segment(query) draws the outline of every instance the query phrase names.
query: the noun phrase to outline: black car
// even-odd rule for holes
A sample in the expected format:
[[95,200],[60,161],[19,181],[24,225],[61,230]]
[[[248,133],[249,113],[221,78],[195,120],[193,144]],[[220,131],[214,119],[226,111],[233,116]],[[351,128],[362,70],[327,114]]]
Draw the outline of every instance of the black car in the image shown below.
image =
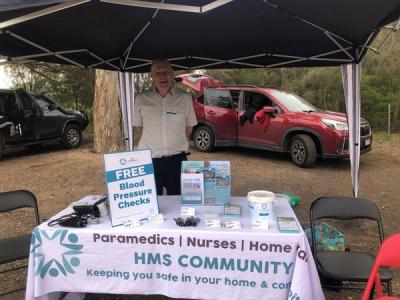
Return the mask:
[[79,147],[82,141],[82,132],[87,126],[89,122],[86,114],[75,110],[64,109],[45,95],[32,93],[22,89],[15,90],[0,90],[0,158],[6,145],[18,145],[31,146],[51,142],[59,142],[67,148],[74,148]]

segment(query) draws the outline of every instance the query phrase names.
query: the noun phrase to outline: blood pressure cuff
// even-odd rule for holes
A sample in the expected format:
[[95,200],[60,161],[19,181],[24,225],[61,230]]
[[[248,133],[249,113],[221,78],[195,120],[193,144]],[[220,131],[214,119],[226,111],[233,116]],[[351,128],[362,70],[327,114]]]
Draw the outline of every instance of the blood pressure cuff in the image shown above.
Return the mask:
[[107,197],[105,194],[104,197],[100,198],[99,200],[92,204],[77,204],[72,207],[76,214],[80,216],[87,214],[89,214],[93,215],[97,218],[107,215],[108,215],[108,211],[107,204],[106,199],[107,201]]

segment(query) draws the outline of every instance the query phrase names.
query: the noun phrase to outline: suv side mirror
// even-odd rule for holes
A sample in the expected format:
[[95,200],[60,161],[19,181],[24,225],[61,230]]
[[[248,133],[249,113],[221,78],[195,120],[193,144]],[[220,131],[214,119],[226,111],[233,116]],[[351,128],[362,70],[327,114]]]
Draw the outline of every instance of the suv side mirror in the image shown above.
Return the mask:
[[48,105],[48,110],[51,111],[56,109],[57,107],[57,105],[53,103],[52,103]]
[[273,107],[269,106],[264,106],[263,109],[264,113],[274,114],[275,113],[275,109]]

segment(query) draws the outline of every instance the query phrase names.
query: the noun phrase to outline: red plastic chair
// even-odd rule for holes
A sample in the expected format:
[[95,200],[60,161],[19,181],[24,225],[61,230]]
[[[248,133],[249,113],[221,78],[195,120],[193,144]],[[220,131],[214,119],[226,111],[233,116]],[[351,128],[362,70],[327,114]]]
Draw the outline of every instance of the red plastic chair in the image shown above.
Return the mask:
[[371,291],[374,284],[375,283],[377,298],[375,298],[380,300],[391,299],[400,299],[395,297],[383,296],[382,286],[380,280],[378,272],[380,266],[400,267],[400,234],[395,234],[384,240],[379,250],[375,260],[373,268],[370,274],[369,279],[365,291],[363,295],[362,300],[368,300],[370,296]]

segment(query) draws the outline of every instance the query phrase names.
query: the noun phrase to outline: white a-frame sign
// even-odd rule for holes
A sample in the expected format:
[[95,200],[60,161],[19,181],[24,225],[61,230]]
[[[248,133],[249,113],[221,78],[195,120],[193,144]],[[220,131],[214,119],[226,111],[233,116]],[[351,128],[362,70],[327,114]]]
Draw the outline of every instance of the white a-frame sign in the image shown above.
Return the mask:
[[141,150],[137,151],[123,152],[104,154],[105,171],[105,175],[109,198],[109,203],[112,226],[122,225],[126,221],[136,219],[144,220],[150,216],[158,214],[157,192],[155,183],[154,172],[150,150]]

